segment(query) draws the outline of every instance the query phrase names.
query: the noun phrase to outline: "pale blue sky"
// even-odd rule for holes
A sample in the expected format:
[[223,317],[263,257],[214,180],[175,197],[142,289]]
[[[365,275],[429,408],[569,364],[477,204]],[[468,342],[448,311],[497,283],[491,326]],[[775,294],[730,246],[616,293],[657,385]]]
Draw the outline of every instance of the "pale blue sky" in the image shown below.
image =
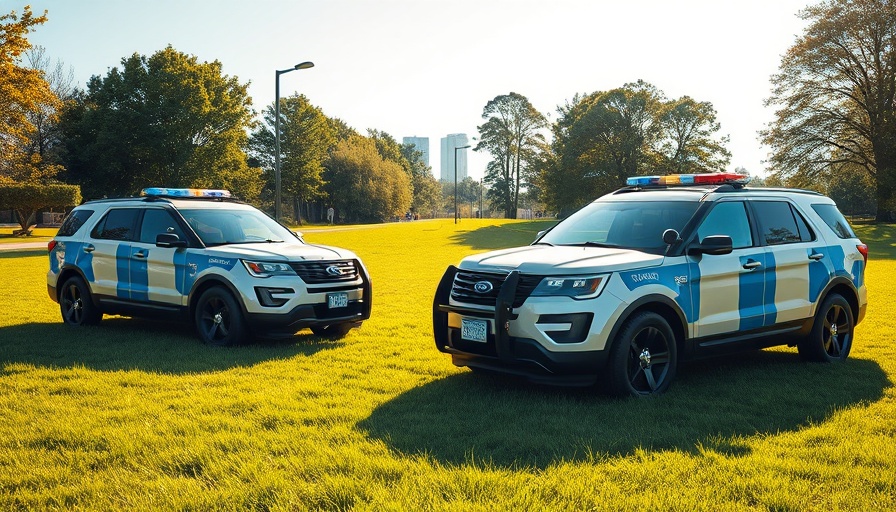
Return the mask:
[[[29,36],[32,42],[46,47],[49,56],[73,67],[78,85],[84,87],[89,76],[102,75],[135,52],[148,56],[168,45],[205,61],[220,60],[226,74],[251,82],[250,91],[256,111],[274,102],[274,71],[309,59],[317,66],[281,76],[281,96],[303,93],[329,116],[338,117],[363,133],[368,127],[383,130],[397,138],[416,135],[430,138],[431,165],[438,177],[440,137],[461,131],[475,137],[484,105],[493,97],[513,91],[527,96],[536,108],[556,119],[556,108],[577,94],[611,89],[643,78],[673,98],[685,95],[714,104],[733,155],[731,169],[741,165],[754,174],[763,174],[767,150],[760,145],[756,134],[773,116],[762,104],[770,91],[769,76],[776,71],[780,59],[805,25],[796,15],[810,0],[711,1],[707,0],[635,0],[606,2],[602,0],[325,0],[165,0],[143,1],[83,0],[0,0],[0,12],[20,11],[28,1],[36,13],[49,10],[49,21]],[[479,179],[488,158],[470,153],[470,176]]]

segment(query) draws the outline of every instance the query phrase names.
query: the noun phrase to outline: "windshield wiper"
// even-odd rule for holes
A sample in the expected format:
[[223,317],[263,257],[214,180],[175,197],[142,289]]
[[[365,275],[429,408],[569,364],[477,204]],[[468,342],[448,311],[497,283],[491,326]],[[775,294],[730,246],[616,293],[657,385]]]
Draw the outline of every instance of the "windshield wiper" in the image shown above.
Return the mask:
[[604,242],[586,241],[586,242],[570,244],[562,244],[564,245],[575,246],[590,247],[613,248],[619,248],[623,247],[622,245],[606,243]]
[[555,245],[547,242],[539,241],[541,242],[536,242],[531,245],[545,245],[553,247]]

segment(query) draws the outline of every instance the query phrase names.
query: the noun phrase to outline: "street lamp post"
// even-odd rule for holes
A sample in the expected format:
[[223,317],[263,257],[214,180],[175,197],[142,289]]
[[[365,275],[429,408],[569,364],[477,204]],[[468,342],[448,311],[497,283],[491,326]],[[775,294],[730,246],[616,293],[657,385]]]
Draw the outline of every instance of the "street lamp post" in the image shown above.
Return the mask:
[[458,189],[457,170],[457,150],[462,149],[470,148],[470,145],[463,146],[454,148],[454,223],[457,224],[459,215],[458,208],[458,202],[457,193]]
[[301,69],[307,69],[314,66],[313,62],[308,61],[295,65],[294,67],[284,70],[276,70],[275,79],[275,161],[275,219],[280,222],[281,212],[281,181],[280,158],[280,105],[279,101],[280,97],[279,79],[281,74]]

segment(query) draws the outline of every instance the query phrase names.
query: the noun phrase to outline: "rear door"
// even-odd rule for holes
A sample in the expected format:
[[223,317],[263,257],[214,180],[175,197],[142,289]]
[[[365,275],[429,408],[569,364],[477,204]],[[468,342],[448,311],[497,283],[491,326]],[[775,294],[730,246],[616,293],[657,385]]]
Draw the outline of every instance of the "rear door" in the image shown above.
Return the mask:
[[133,208],[113,208],[108,211],[91,232],[90,238],[81,249],[91,255],[94,279],[92,286],[93,293],[98,296],[122,299],[130,299],[130,260],[131,243],[136,235],[136,227],[140,210]]
[[767,265],[765,315],[764,325],[768,326],[808,318],[811,312],[810,291],[810,266],[817,266],[822,272],[827,273],[824,260],[827,254],[817,248],[816,237],[796,207],[786,200],[754,200],[750,204],[758,223],[760,235],[760,242],[764,247]]

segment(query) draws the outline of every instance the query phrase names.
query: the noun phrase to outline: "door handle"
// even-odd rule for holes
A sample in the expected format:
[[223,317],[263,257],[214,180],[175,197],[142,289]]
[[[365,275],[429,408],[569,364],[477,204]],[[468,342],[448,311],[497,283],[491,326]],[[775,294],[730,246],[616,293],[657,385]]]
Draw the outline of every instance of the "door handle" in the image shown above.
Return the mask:
[[83,247],[82,250],[87,253],[92,253],[95,249],[95,248],[92,244],[88,244]]
[[808,256],[810,260],[818,261],[824,258],[826,256],[822,253],[816,253],[814,252]]
[[142,259],[146,257],[146,253],[145,253],[141,250],[139,251],[134,253],[133,255],[135,258],[139,258]]
[[761,262],[757,261],[750,259],[749,259],[742,265],[744,269],[752,270],[761,266]]

